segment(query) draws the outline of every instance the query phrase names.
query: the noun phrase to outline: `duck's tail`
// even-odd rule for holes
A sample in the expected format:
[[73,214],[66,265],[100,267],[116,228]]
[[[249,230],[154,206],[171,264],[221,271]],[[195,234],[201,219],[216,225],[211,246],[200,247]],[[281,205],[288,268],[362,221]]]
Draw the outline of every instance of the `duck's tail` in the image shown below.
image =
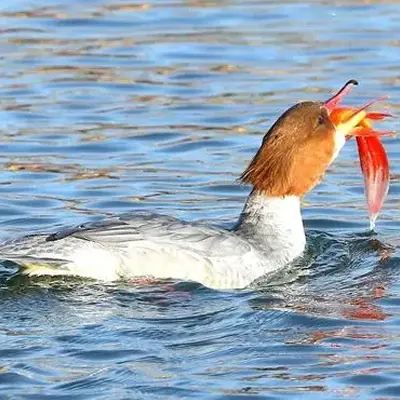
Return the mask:
[[63,266],[67,265],[69,261],[66,259],[57,255],[57,249],[53,242],[47,242],[45,238],[49,235],[31,235],[25,237],[0,244],[0,260],[14,263],[19,266],[23,274],[32,275],[63,275],[69,272]]

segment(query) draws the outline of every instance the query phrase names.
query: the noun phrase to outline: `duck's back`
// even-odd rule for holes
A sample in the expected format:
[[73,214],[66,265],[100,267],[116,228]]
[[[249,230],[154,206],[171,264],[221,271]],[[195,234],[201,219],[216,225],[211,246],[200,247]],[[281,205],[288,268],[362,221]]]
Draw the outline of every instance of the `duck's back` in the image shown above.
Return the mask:
[[222,288],[245,287],[260,275],[261,259],[256,249],[246,240],[234,232],[198,223],[190,223],[168,216],[144,213],[118,216],[45,235],[33,235],[5,243],[0,247],[0,258],[13,261],[23,266],[28,274],[75,275],[107,280],[145,276],[152,276],[158,278],[171,278],[197,281],[211,287]]

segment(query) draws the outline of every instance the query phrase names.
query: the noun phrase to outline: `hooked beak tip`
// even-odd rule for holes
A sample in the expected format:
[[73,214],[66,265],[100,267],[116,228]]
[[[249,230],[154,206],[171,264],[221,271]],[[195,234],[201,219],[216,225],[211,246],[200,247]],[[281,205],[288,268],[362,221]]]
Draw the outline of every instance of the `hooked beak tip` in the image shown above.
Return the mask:
[[327,110],[329,114],[336,108],[337,108],[340,103],[344,97],[348,94],[352,87],[358,85],[358,81],[354,79],[349,79],[342,87],[338,92],[326,101],[323,105],[326,110]]
[[358,81],[354,79],[350,79],[345,85],[346,86],[351,84],[352,85],[357,86],[359,85]]

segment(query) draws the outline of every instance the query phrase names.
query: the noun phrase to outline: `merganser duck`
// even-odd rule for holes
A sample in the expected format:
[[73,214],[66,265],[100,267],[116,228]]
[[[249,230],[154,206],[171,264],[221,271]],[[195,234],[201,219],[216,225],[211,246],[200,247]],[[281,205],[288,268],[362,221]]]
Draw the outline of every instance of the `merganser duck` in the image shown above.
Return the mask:
[[[305,248],[306,240],[301,213],[300,199],[316,185],[350,136],[369,137],[376,138],[382,133],[361,125],[366,116],[364,107],[355,111],[344,121],[334,123],[333,117],[342,98],[357,81],[351,80],[340,91],[326,102],[304,102],[296,104],[283,113],[266,134],[258,151],[241,177],[242,182],[252,185],[253,189],[248,197],[236,226],[231,231],[198,223],[188,223],[169,216],[142,213],[112,217],[98,222],[90,223],[52,233],[30,235],[3,243],[0,247],[0,259],[19,264],[22,272],[31,275],[71,275],[109,281],[147,277],[161,279],[168,278],[198,282],[210,288],[221,289],[245,288],[262,276],[282,268],[301,255]],[[368,154],[362,158],[368,167],[364,175],[373,197],[372,205],[381,202],[385,194],[385,185],[373,186],[374,174],[379,166],[374,157],[374,153],[364,149]],[[374,113],[381,117],[385,114]]]

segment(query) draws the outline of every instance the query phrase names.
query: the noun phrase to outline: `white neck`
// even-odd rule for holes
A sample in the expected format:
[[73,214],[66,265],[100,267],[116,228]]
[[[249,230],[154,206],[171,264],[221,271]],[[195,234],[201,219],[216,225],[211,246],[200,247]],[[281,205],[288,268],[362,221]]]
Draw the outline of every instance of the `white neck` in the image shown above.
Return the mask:
[[236,232],[250,241],[261,251],[266,253],[268,259],[282,266],[288,263],[301,254],[305,247],[306,239],[300,209],[300,200],[297,196],[274,197],[268,197],[264,195],[256,193],[252,193],[247,200],[237,225]]

